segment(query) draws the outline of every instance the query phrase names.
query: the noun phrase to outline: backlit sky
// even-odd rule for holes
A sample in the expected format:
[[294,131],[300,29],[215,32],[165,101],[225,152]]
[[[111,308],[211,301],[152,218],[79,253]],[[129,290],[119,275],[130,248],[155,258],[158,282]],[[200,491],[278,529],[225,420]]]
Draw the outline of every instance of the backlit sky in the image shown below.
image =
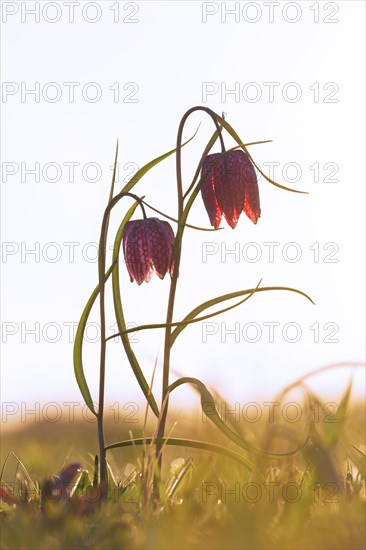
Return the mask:
[[[261,277],[263,286],[279,285],[297,287],[312,296],[316,305],[293,293],[260,293],[241,307],[212,320],[210,324],[188,327],[173,347],[172,367],[177,373],[198,377],[232,401],[270,398],[287,383],[312,370],[334,362],[364,361],[364,80],[364,3],[360,1],[316,2],[210,2],[87,2],[69,3],[2,2],[2,303],[2,401],[20,403],[82,401],[73,374],[71,332],[97,279],[96,249],[102,216],[108,196],[116,138],[120,143],[120,177],[116,192],[132,171],[175,146],[177,127],[184,112],[193,105],[205,105],[225,116],[245,142],[272,139],[272,143],[251,147],[252,154],[268,175],[272,165],[276,181],[310,193],[303,195],[286,192],[259,178],[262,215],[256,227],[243,214],[234,232],[224,224],[220,233],[186,231],[174,319],[179,320],[198,304],[217,295],[255,286]],[[121,283],[129,323],[164,322],[169,285],[168,276],[163,282],[156,278],[140,287],[130,283],[122,262]],[[134,191],[162,211],[176,216],[175,164],[173,156],[141,179]],[[143,401],[119,342],[108,344],[107,401]],[[184,135],[189,138],[201,122],[197,137],[184,149],[184,185],[188,186],[202,150],[214,128],[208,117],[199,112],[189,119]],[[159,396],[163,342],[163,331],[136,334],[134,349],[149,380],[157,356],[156,392]],[[350,378],[351,369],[340,369],[313,380],[321,395],[339,395]],[[85,352],[86,375],[96,400],[99,343],[89,343]],[[199,197],[189,220],[194,224],[208,228],[208,217]],[[111,237],[130,201],[125,201],[116,211],[110,225]],[[361,368],[353,376],[359,394],[365,385]],[[107,300],[109,328],[114,324],[111,300]],[[175,399],[190,402],[192,393],[181,391]],[[273,323],[274,335],[271,342],[269,323]],[[97,308],[90,321],[98,323]],[[96,338],[92,325],[88,337]]]

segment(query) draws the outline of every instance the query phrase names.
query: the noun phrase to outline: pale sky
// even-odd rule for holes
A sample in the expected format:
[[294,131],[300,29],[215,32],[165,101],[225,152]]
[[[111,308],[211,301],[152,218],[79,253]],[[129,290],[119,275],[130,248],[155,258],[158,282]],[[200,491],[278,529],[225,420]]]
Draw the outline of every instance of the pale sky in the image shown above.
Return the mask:
[[[252,147],[250,152],[266,173],[284,185],[309,192],[308,196],[285,192],[259,178],[262,215],[256,227],[243,214],[234,232],[225,224],[217,234],[186,230],[174,320],[179,320],[198,304],[215,296],[255,286],[261,277],[263,286],[293,286],[311,295],[317,306],[295,294],[280,292],[258,294],[239,308],[205,323],[186,328],[173,347],[172,368],[184,375],[198,377],[231,401],[271,396],[300,375],[333,362],[364,361],[364,187],[364,93],[364,1],[313,2],[80,2],[2,2],[2,260],[2,401],[20,403],[82,401],[72,370],[72,331],[97,280],[96,248],[102,216],[108,196],[116,139],[120,142],[120,178],[116,193],[136,168],[174,147],[180,118],[192,105],[205,105],[225,116],[244,142],[272,139],[272,143]],[[127,321],[138,324],[164,321],[170,280],[154,277],[149,284],[131,284],[122,261],[120,272]],[[175,160],[172,156],[142,179],[133,190],[162,211],[176,216]],[[144,402],[119,343],[109,343],[106,396],[109,402]],[[190,137],[201,122],[198,136],[183,150],[184,184],[187,189],[202,150],[214,128],[209,118],[200,112],[189,119],[184,136]],[[159,396],[164,331],[139,332],[133,347],[149,380],[158,355],[155,393]],[[313,380],[320,395],[340,395],[349,380],[351,369],[342,369]],[[97,401],[99,342],[86,345],[85,352],[86,375],[93,395]],[[199,196],[189,222],[209,228],[207,214]],[[114,213],[110,227],[110,244],[121,217],[132,202],[126,200]],[[356,369],[354,379],[356,392],[364,392],[364,370]],[[180,403],[196,401],[189,390],[181,390],[174,398]],[[108,298],[108,328],[114,324],[112,301]],[[96,339],[95,325],[89,326],[89,340]],[[98,308],[89,321],[98,324]],[[227,135],[227,147],[234,145]]]

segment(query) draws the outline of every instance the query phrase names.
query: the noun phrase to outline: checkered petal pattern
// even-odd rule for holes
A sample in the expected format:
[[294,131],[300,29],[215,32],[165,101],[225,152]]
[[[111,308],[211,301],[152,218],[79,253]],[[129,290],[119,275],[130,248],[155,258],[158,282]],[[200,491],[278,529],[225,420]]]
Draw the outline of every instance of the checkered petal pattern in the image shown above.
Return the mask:
[[154,271],[162,280],[169,270],[170,263],[175,237],[172,229],[168,222],[159,220],[158,218],[146,218],[148,219],[136,220],[127,222],[123,234],[123,249],[125,261],[131,282],[136,281],[139,286],[145,281],[149,282]]
[[235,228],[241,213],[244,212],[255,224],[260,216],[260,205],[258,184],[254,166],[246,154],[241,149],[221,154],[208,155],[203,162],[201,176],[203,180],[201,191],[201,195],[209,217],[211,225],[218,229],[223,215],[230,227]]

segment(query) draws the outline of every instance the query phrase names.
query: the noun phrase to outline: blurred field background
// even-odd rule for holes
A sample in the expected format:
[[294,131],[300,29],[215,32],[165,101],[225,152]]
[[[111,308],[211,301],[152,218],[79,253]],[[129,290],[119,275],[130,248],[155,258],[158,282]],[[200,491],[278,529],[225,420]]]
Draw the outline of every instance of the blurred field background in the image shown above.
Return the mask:
[[[81,418],[72,421],[28,423],[15,425],[3,433],[1,452],[2,486],[25,503],[19,504],[1,503],[2,524],[1,549],[128,548],[209,548],[215,549],[238,548],[359,549],[365,546],[365,402],[352,398],[350,384],[335,410],[306,388],[297,387],[272,401],[281,400],[271,419],[268,413],[257,422],[243,420],[243,415],[224,414],[225,422],[251,445],[273,453],[286,453],[307,444],[297,453],[279,458],[267,458],[237,448],[220,433],[196,407],[183,413],[173,408],[169,414],[168,435],[212,442],[237,452],[248,459],[252,469],[221,455],[187,447],[165,446],[163,474],[165,499],[158,509],[143,498],[144,468],[143,448],[137,446],[109,451],[108,458],[113,481],[109,497],[102,509],[94,503],[86,511],[79,512],[76,493],[65,504],[47,508],[40,506],[39,492],[45,480],[69,464],[77,462],[88,475],[88,484],[92,485],[94,456],[97,451],[96,425]],[[144,418],[140,415],[135,423],[128,423],[123,416],[114,414],[106,419],[106,442],[110,443],[143,436]],[[303,416],[296,422],[292,422],[293,412],[283,413],[288,403],[296,403]],[[154,432],[154,424],[148,424],[144,432],[151,436]],[[221,413],[230,409],[221,403]]]

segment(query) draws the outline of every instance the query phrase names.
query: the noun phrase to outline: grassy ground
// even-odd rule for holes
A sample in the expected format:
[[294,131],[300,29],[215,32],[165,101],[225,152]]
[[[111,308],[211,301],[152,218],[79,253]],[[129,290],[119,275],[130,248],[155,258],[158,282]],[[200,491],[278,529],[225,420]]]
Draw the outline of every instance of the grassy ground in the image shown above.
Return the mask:
[[[269,457],[236,448],[207,419],[192,415],[190,419],[180,416],[172,436],[210,441],[236,451],[248,460],[249,466],[211,452],[185,447],[165,447],[162,494],[162,501],[159,505],[153,504],[150,481],[152,472],[148,448],[138,447],[111,450],[108,456],[111,471],[109,498],[100,506],[98,499],[98,487],[93,484],[94,458],[97,448],[95,424],[84,421],[33,424],[20,426],[3,434],[1,460],[5,467],[2,474],[3,500],[1,506],[1,549],[75,549],[194,548],[213,549],[240,548],[357,549],[365,547],[365,467],[364,459],[365,427],[364,403],[348,404],[344,399],[330,417],[327,407],[314,407],[314,400],[301,402],[302,418],[297,422],[289,421],[290,416],[251,422],[227,414],[226,421],[248,444],[275,453],[285,453],[308,444],[296,453],[281,457]],[[79,463],[83,471],[76,473],[69,488],[53,499],[45,498],[46,479],[55,474],[65,475],[61,469],[72,463]],[[107,423],[107,442],[129,439],[131,428],[135,437],[142,435],[142,419],[136,424],[117,423],[111,417]],[[172,410],[169,417],[176,418]]]

